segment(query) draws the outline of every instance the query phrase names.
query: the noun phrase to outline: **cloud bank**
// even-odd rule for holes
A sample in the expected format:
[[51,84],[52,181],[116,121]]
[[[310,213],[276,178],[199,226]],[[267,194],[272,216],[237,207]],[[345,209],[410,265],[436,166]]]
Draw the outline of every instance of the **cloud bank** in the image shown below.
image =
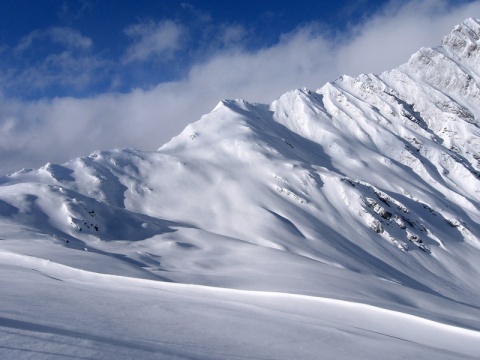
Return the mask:
[[[217,46],[209,45],[197,62],[192,62],[178,80],[162,83],[147,89],[134,89],[125,93],[108,92],[85,98],[68,97],[37,100],[21,100],[0,94],[0,173],[8,173],[27,167],[37,167],[49,162],[63,162],[71,158],[87,155],[94,150],[129,147],[147,150],[155,150],[181,131],[187,125],[213,109],[217,102],[225,98],[243,98],[252,102],[269,103],[290,89],[304,87],[315,89],[343,74],[356,75],[369,72],[378,73],[395,67],[408,60],[409,56],[424,46],[435,46],[440,44],[442,36],[448,34],[457,23],[480,13],[480,1],[454,5],[445,1],[422,0],[405,3],[393,1],[359,23],[334,36],[326,32],[321,24],[312,23],[302,25],[294,31],[283,35],[271,46],[249,51],[245,42],[249,32],[237,24],[223,25]],[[125,32],[131,41],[122,58],[124,63],[175,61],[175,53],[187,45],[189,26],[170,20],[164,20],[157,23],[140,23],[127,28]],[[62,31],[58,29],[33,35],[22,40],[17,51],[27,51],[30,43],[45,35],[64,45],[63,58],[54,58],[57,62],[65,64],[59,71],[65,79],[74,79],[78,77],[68,77],[69,71],[76,71],[90,77],[99,69],[106,69],[110,65],[90,52],[93,45],[89,39],[71,29]],[[40,69],[37,77],[47,76]],[[51,75],[47,81],[55,81],[55,75]]]

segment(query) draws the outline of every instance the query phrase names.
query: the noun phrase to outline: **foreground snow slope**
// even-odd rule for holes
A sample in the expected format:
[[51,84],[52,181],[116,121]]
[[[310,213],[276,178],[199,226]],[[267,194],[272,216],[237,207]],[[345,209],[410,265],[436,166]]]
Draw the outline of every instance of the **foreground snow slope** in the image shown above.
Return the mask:
[[469,18],[444,39],[440,48],[419,50],[407,64],[378,76],[343,77],[314,92],[306,89],[291,91],[270,105],[251,104],[242,100],[224,101],[155,153],[128,149],[98,152],[62,165],[48,164],[37,170],[25,170],[0,178],[0,263],[2,274],[0,352],[9,357],[123,357],[218,358],[232,357],[271,358],[317,358],[321,350],[330,358],[350,358],[359,352],[368,358],[401,358],[414,353],[416,358],[474,358],[480,355],[473,344],[479,338],[480,183],[480,79],[479,22]]
[[[176,284],[93,273],[64,266],[36,258],[2,252],[0,256],[0,268],[6,277],[2,294],[0,324],[2,328],[0,353],[6,353],[11,358],[85,358],[198,359],[290,359],[298,357],[305,359],[331,358],[340,359],[362,358],[403,359],[408,355],[418,359],[449,359],[453,358],[472,359],[480,357],[480,332],[447,325],[398,312],[338,300],[281,293],[241,291],[180,284]],[[34,301],[28,296],[34,291],[38,300]],[[15,309],[5,305],[14,300]],[[55,307],[47,305],[54,302]]]

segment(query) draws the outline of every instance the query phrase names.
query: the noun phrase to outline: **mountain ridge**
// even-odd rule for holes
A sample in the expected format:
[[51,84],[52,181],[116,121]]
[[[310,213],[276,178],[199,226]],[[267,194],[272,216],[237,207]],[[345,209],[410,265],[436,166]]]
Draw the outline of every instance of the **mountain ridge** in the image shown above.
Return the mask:
[[126,149],[96,152],[61,165],[49,163],[37,170],[25,170],[0,178],[0,218],[2,251],[47,259],[59,264],[105,274],[242,290],[268,291],[330,298],[367,304],[478,330],[480,290],[478,286],[480,250],[480,97],[479,20],[468,19],[443,39],[441,47],[420,49],[406,64],[380,75],[365,74],[354,77],[344,76],[314,91],[303,89],[289,91],[271,104],[252,104],[244,100],[225,100],[156,151]]

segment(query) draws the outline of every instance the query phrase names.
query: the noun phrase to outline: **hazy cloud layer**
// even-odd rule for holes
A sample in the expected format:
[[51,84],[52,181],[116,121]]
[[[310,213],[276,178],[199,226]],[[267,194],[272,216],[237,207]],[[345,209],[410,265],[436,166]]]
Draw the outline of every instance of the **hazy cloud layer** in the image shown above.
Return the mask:
[[[187,69],[185,77],[177,81],[160,84],[150,89],[137,89],[125,94],[107,93],[87,98],[61,98],[31,101],[0,97],[0,174],[27,167],[37,167],[47,162],[62,162],[74,157],[87,155],[94,150],[127,147],[154,150],[179,133],[187,124],[197,120],[224,98],[243,98],[252,102],[270,102],[289,89],[304,87],[315,89],[345,73],[353,76],[367,72],[379,73],[399,65],[422,46],[434,46],[440,44],[442,36],[448,34],[454,26],[466,18],[480,15],[480,1],[451,7],[447,2],[425,0],[406,3],[394,1],[359,24],[334,38],[324,35],[320,24],[307,24],[288,34],[284,34],[274,46],[252,51],[241,45],[247,31],[240,25],[223,26],[222,41],[236,46],[225,46],[219,43],[218,48],[209,49],[211,54]],[[168,20],[157,23],[140,23],[127,28],[126,33],[133,41],[123,56],[126,62],[140,62],[172,55],[183,46],[183,38],[188,32],[187,25]],[[83,40],[82,34],[73,33],[58,37],[67,48],[65,57],[54,61],[74,64],[78,59],[68,58],[68,41],[76,36]],[[86,54],[83,58],[97,63],[82,65],[95,70],[104,65],[96,56]],[[92,46],[86,39],[83,46],[83,52]],[[65,65],[62,70],[67,73]]]

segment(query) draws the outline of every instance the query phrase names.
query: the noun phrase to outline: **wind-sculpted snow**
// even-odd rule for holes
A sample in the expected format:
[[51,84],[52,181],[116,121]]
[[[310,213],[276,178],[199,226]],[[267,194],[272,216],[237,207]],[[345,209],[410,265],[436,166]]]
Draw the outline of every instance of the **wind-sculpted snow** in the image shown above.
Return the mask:
[[[53,344],[77,338],[88,343],[130,348],[124,358],[160,352],[162,358],[211,358],[240,357],[263,358],[317,358],[319,348],[333,338],[326,357],[350,358],[359,351],[367,358],[403,358],[414,353],[416,358],[473,358],[479,355],[471,339],[477,341],[480,319],[478,279],[480,275],[480,96],[479,21],[468,19],[444,39],[441,47],[420,50],[406,64],[380,75],[345,76],[314,91],[305,89],[288,92],[270,105],[252,104],[242,100],[226,100],[154,153],[129,149],[97,152],[61,165],[49,164],[37,170],[25,170],[0,178],[0,264],[6,275],[25,277],[26,285],[16,291],[8,281],[4,285],[11,297],[1,303],[3,312],[15,312],[0,318],[0,329],[5,327],[7,346],[0,349],[10,356],[20,348],[26,357],[37,349],[47,359],[51,351],[64,356],[73,356]],[[182,334],[143,340],[150,325],[132,327],[130,335],[87,330],[87,319],[67,331],[47,315],[28,320],[14,311],[16,297],[38,292],[43,302],[73,301],[80,288],[89,291],[109,320],[126,327],[134,316],[113,320],[114,314],[138,298],[139,314],[145,319],[155,298],[173,312],[188,309],[175,326],[171,316],[155,307],[151,318],[171,325],[165,332]],[[218,342],[185,328],[191,319],[202,324],[208,314],[216,324],[205,325],[208,331],[226,336]],[[9,329],[22,336],[43,333],[46,347],[25,346]],[[302,346],[297,336],[276,333],[276,326],[307,331]],[[57,299],[33,284],[40,276],[48,290],[64,289],[65,293]],[[257,327],[257,316],[273,319],[252,339],[249,329]],[[59,319],[70,322],[73,306],[63,305]],[[229,318],[229,313],[238,331],[218,325]],[[379,341],[393,351],[374,353]],[[21,311],[30,314],[35,307],[23,301]],[[86,315],[92,309],[77,302],[79,313]],[[190,288],[181,283],[229,289]],[[349,320],[336,318],[350,306]],[[76,353],[89,358],[88,345]],[[118,302],[108,291],[128,298]],[[389,321],[403,323],[398,331]],[[281,344],[291,344],[287,353]],[[201,320],[196,314],[206,311]]]

